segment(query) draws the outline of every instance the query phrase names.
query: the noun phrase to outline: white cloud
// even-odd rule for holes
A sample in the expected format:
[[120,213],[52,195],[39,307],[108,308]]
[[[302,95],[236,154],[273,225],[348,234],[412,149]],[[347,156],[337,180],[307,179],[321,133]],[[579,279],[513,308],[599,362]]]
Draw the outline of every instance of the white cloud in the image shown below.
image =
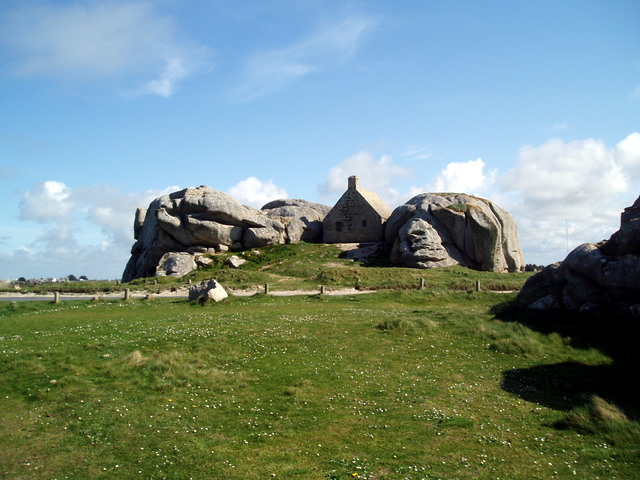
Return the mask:
[[173,93],[176,82],[188,75],[188,71],[183,64],[182,59],[169,59],[166,63],[166,67],[161,76],[157,79],[147,83],[144,89],[150,93],[156,94],[166,98],[172,95]]
[[365,35],[374,26],[374,22],[371,18],[360,16],[350,16],[330,25],[326,25],[307,37],[292,45],[259,53],[248,59],[245,70],[244,77],[235,93],[236,97],[242,101],[249,101],[274,92],[310,74],[336,68],[353,56],[360,46]]
[[265,204],[272,200],[288,198],[288,194],[286,190],[275,185],[272,180],[262,181],[257,178],[252,176],[238,183],[230,188],[228,192],[233,198],[242,203],[256,208],[260,208]]
[[552,214],[559,211],[576,216],[587,206],[592,210],[602,210],[602,201],[628,189],[628,179],[618,162],[616,151],[607,148],[603,141],[591,139],[568,142],[557,139],[553,139],[538,147],[525,146],[520,151],[516,167],[505,175],[502,182],[504,190],[519,191],[524,205],[535,205],[536,211],[546,214]]
[[105,241],[123,246],[130,246],[133,242],[133,224],[135,211],[139,207],[147,208],[150,202],[157,197],[177,191],[180,187],[170,186],[160,190],[155,189],[142,192],[130,193],[123,192],[121,188],[108,185],[98,185],[87,187],[82,187],[73,192],[77,203],[84,206],[83,214],[88,221],[95,225],[99,226]]
[[347,189],[347,178],[353,175],[358,176],[360,187],[377,193],[392,209],[395,205],[407,201],[391,185],[394,180],[408,178],[413,172],[408,168],[395,164],[390,156],[383,156],[378,160],[369,152],[361,151],[345,160],[330,170],[326,180],[320,187],[321,194],[325,201],[333,198],[337,194],[341,194]]
[[640,133],[634,132],[628,136],[616,146],[614,156],[622,169],[631,179],[636,179],[640,178]]
[[50,180],[37,184],[32,188],[23,194],[20,204],[20,218],[30,220],[41,222],[57,221],[68,216],[74,206],[71,196],[72,192],[64,183]]
[[36,185],[24,193],[20,206],[20,219],[48,223],[47,227],[32,229],[32,241],[0,256],[6,272],[18,272],[14,276],[38,277],[45,276],[60,276],[72,273],[79,275],[85,274],[95,278],[119,278],[128,259],[133,241],[133,221],[136,208],[147,207],[152,200],[160,196],[179,190],[179,187],[173,186],[160,190],[150,190],[142,192],[128,193],[117,187],[106,185],[97,185],[72,189],[58,181],[50,180]]
[[141,1],[128,2],[106,1],[102,2],[40,3],[24,3],[14,9],[5,11],[0,20],[0,42],[12,56],[14,73],[25,77],[52,77],[71,82],[127,78],[129,82],[152,77],[140,91],[168,97],[173,91],[176,82],[184,78],[203,65],[207,53],[205,48],[179,40],[172,20],[155,12],[151,2]]
[[478,159],[465,162],[451,162],[429,183],[426,189],[427,192],[446,192],[476,194],[484,190],[488,187],[488,183],[491,179],[491,175],[486,175],[484,171],[485,163],[480,157]]
[[504,207],[514,214],[520,228],[520,241],[528,263],[546,263],[562,260],[569,250],[582,243],[597,242],[607,238],[618,228],[620,212],[632,203],[640,192],[640,133],[632,133],[612,149],[599,140],[590,139],[567,142],[557,139],[553,139],[537,147],[527,146],[521,149],[516,166],[499,179],[500,191],[506,195]]

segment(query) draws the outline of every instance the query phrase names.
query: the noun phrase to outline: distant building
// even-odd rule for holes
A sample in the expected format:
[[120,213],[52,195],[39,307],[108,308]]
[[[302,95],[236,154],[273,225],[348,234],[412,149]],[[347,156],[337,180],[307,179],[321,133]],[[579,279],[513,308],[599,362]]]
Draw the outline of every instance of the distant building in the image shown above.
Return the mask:
[[385,223],[391,214],[391,210],[375,193],[359,188],[357,176],[350,176],[348,180],[348,189],[341,197],[336,204],[326,216],[323,222],[323,243],[353,243],[380,242],[384,241],[384,231]]

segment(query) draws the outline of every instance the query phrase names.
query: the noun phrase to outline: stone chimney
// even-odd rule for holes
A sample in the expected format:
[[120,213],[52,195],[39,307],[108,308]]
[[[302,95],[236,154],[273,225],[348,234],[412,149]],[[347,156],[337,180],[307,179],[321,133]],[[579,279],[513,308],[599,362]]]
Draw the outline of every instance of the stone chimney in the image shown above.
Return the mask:
[[358,187],[358,177],[354,175],[355,176],[350,176],[348,179],[348,189],[357,189]]

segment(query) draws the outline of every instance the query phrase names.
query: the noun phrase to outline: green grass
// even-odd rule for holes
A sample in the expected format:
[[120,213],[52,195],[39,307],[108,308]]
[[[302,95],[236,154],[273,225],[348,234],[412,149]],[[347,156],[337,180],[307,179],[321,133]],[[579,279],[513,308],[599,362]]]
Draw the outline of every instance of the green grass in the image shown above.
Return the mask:
[[[573,318],[547,319],[505,308],[514,294],[439,288],[388,291],[353,296],[235,297],[205,308],[182,300],[71,302],[54,305],[46,302],[0,303],[0,410],[4,425],[0,431],[0,478],[237,479],[291,478],[308,479],[464,479],[635,478],[640,470],[640,436],[637,420],[637,354],[615,349],[613,337],[582,329]],[[444,286],[473,276],[453,268],[438,281]],[[637,332],[626,332],[620,323],[620,336],[637,338]]]
[[[24,286],[21,291],[42,294],[58,291],[65,294],[82,293],[95,295],[120,292],[125,288],[152,293],[157,293],[170,288],[177,288],[206,279],[216,278],[224,287],[246,289],[262,288],[269,283],[271,291],[297,289],[317,290],[321,284],[329,288],[390,289],[417,289],[422,279],[427,289],[474,290],[478,281],[483,290],[506,291],[519,289],[531,273],[517,273],[507,274],[475,271],[462,267],[450,267],[425,270],[393,267],[388,263],[388,246],[364,263],[345,259],[344,252],[334,245],[299,243],[291,245],[277,245],[240,252],[230,252],[211,256],[213,263],[209,268],[199,269],[179,279],[171,277],[157,277],[137,279],[121,286],[113,282],[83,282],[51,283],[34,286]],[[247,260],[238,270],[224,265],[225,260],[232,255],[237,255]],[[0,292],[20,293],[10,288],[3,288]]]
[[[299,243],[294,245],[278,245],[234,253],[229,253],[212,256],[213,264],[208,268],[198,270],[179,279],[165,277],[134,280],[126,285],[132,288],[159,289],[215,277],[223,286],[234,288],[260,288],[268,283],[272,291],[295,289],[315,289],[322,285],[332,288],[390,289],[417,289],[422,278],[428,289],[474,290],[477,281],[484,290],[518,290],[531,273],[507,274],[475,271],[462,267],[451,267],[425,270],[391,267],[388,263],[384,250],[366,262],[357,262],[344,258],[344,252],[334,245]],[[248,261],[238,269],[234,269],[224,265],[224,261],[231,255],[238,255]]]
[[84,294],[89,294],[108,293],[120,291],[123,287],[115,282],[111,281],[78,281],[74,282],[45,282],[39,285],[21,285],[20,290],[16,290],[12,287],[0,288],[0,292],[19,294],[22,292],[28,293],[45,294],[55,291],[67,293]]

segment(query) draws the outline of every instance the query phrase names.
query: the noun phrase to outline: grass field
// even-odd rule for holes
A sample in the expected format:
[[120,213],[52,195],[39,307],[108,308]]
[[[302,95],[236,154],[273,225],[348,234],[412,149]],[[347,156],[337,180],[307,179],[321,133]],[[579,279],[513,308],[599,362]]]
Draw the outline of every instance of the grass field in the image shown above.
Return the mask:
[[[426,290],[397,289],[356,296],[238,297],[204,307],[181,300],[70,302],[55,305],[43,302],[0,303],[0,407],[3,423],[0,433],[0,479],[252,479],[285,478],[314,479],[635,479],[640,471],[640,432],[636,416],[638,409],[637,326],[613,317],[594,319],[536,316],[507,308],[514,295],[469,289],[475,273],[460,268],[436,273],[386,271],[389,282],[406,275],[427,275]],[[244,273],[229,271],[228,275],[262,275],[270,269],[257,265]],[[356,274],[366,283],[381,273],[360,267]],[[337,274],[356,266],[333,267]]]
[[[159,277],[138,279],[126,284],[128,288],[154,293],[168,288],[185,286],[190,282],[194,283],[209,278],[215,278],[225,286],[236,288],[261,288],[268,283],[273,291],[296,289],[313,290],[322,285],[329,287],[355,287],[365,289],[414,289],[419,285],[420,279],[426,280],[426,287],[462,290],[473,290],[477,280],[485,290],[517,290],[531,274],[523,273],[505,275],[488,272],[481,272],[459,267],[433,269],[428,271],[410,268],[388,268],[388,248],[364,262],[346,259],[343,251],[334,245],[300,243],[293,245],[278,245],[242,252],[222,254],[211,256],[213,263],[209,268],[199,269],[179,279],[171,277]],[[31,286],[22,286],[22,292],[41,293],[61,292],[95,294],[121,292],[125,286],[114,283],[90,281],[47,284]],[[239,269],[229,268],[223,264],[230,255],[237,255],[248,261]],[[16,293],[12,288],[3,288],[0,292]]]

